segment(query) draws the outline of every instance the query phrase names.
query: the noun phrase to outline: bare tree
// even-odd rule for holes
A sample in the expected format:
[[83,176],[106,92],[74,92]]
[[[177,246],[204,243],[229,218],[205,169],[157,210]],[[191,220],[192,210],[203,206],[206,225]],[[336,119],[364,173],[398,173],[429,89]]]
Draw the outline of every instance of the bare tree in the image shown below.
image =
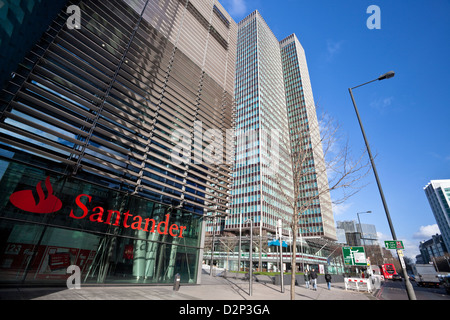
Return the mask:
[[[332,204],[341,204],[362,189],[361,181],[370,171],[370,164],[368,160],[364,161],[365,151],[356,157],[353,156],[347,139],[343,139],[340,132],[340,127],[332,117],[325,113],[322,114],[320,121],[317,122],[316,109],[315,105],[307,111],[308,121],[306,125],[299,127],[295,133],[296,137],[291,143],[290,137],[281,137],[281,142],[287,151],[292,162],[293,174],[293,194],[289,194],[283,186],[280,173],[275,174],[278,187],[292,210],[293,214],[290,220],[290,227],[292,231],[293,240],[291,287],[290,298],[295,301],[295,284],[296,258],[297,249],[296,247],[300,216],[316,205],[317,201],[322,202],[331,209]],[[340,194],[331,200],[330,193],[334,192]]]

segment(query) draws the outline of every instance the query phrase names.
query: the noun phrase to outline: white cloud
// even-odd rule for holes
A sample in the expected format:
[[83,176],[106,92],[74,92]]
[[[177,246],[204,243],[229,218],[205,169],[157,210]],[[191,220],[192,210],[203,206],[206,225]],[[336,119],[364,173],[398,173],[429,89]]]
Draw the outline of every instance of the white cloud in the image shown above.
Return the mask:
[[440,231],[437,224],[433,224],[435,225],[421,226],[418,232],[414,233],[413,238],[419,240],[426,240],[430,239],[433,235],[438,234],[440,234]]
[[[403,254],[409,258],[410,258],[414,261],[415,261],[415,257],[420,254],[419,247],[419,243],[409,240],[405,238],[401,238],[401,239],[403,243],[405,248],[403,252],[405,253]],[[389,241],[393,240],[392,235],[387,235],[377,231],[377,235],[380,246],[385,247],[385,245],[384,241]],[[391,250],[391,252],[394,256],[395,258],[396,254],[395,250]]]
[[235,18],[239,18],[244,16],[247,12],[247,5],[245,0],[225,0],[221,2],[225,8],[226,8],[228,13]]
[[415,261],[415,257],[420,254],[419,245],[420,244],[409,240],[403,240],[403,241],[405,248],[404,252],[405,256],[409,257],[410,258],[414,261]]
[[376,109],[382,112],[386,111],[393,103],[394,99],[394,97],[388,97],[386,98],[382,98],[372,101],[370,104],[371,107]]
[[340,41],[336,42],[332,40],[327,40],[327,61],[330,62],[333,60],[334,56],[338,54],[342,49],[343,41]]
[[348,211],[353,204],[351,203],[344,203],[340,204],[333,204],[333,213],[337,216],[342,215]]
[[387,235],[382,233],[378,231],[377,230],[377,235],[378,241],[380,245],[380,246],[384,247],[384,241],[388,241],[392,240],[392,236],[391,235]]

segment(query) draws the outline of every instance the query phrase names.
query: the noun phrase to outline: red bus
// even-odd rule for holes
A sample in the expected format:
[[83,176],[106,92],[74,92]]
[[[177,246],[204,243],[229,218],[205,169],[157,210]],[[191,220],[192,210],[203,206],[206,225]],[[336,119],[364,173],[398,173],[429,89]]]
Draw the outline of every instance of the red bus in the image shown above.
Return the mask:
[[384,264],[382,265],[381,266],[381,272],[385,279],[391,279],[392,281],[393,275],[397,274],[397,273],[393,264]]

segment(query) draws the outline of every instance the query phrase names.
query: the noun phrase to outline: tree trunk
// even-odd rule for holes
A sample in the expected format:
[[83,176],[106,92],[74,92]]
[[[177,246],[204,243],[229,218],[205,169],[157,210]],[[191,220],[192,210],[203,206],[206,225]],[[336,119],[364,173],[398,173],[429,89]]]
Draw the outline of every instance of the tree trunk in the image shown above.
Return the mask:
[[293,232],[292,243],[292,247],[291,268],[291,279],[290,298],[291,300],[295,300],[295,287],[296,265],[296,245],[298,226],[298,216],[296,210],[294,210],[293,221],[291,228]]

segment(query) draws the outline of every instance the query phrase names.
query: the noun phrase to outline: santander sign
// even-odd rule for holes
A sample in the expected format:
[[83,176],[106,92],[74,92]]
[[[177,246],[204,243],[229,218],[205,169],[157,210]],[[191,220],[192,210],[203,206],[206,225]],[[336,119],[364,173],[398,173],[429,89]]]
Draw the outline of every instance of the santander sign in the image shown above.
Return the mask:
[[[151,233],[158,233],[162,235],[169,235],[175,238],[183,238],[183,234],[188,227],[175,224],[169,225],[170,214],[165,215],[165,219],[157,224],[154,219],[144,218],[139,215],[133,215],[129,211],[122,213],[116,210],[107,210],[102,207],[98,206],[91,210],[81,201],[84,199],[89,203],[93,202],[91,195],[81,194],[75,198],[75,203],[82,212],[81,214],[72,209],[69,214],[70,217],[77,220],[88,219],[93,222],[111,225],[119,227],[130,228],[134,230],[140,230]],[[47,190],[47,197],[44,193],[41,182],[37,183],[36,190],[39,198],[37,202],[31,190],[18,191],[12,194],[9,199],[12,204],[19,209],[32,213],[43,214],[48,214],[57,212],[61,210],[63,205],[61,200],[54,195],[52,186],[50,180],[48,176],[45,181],[45,186]]]

